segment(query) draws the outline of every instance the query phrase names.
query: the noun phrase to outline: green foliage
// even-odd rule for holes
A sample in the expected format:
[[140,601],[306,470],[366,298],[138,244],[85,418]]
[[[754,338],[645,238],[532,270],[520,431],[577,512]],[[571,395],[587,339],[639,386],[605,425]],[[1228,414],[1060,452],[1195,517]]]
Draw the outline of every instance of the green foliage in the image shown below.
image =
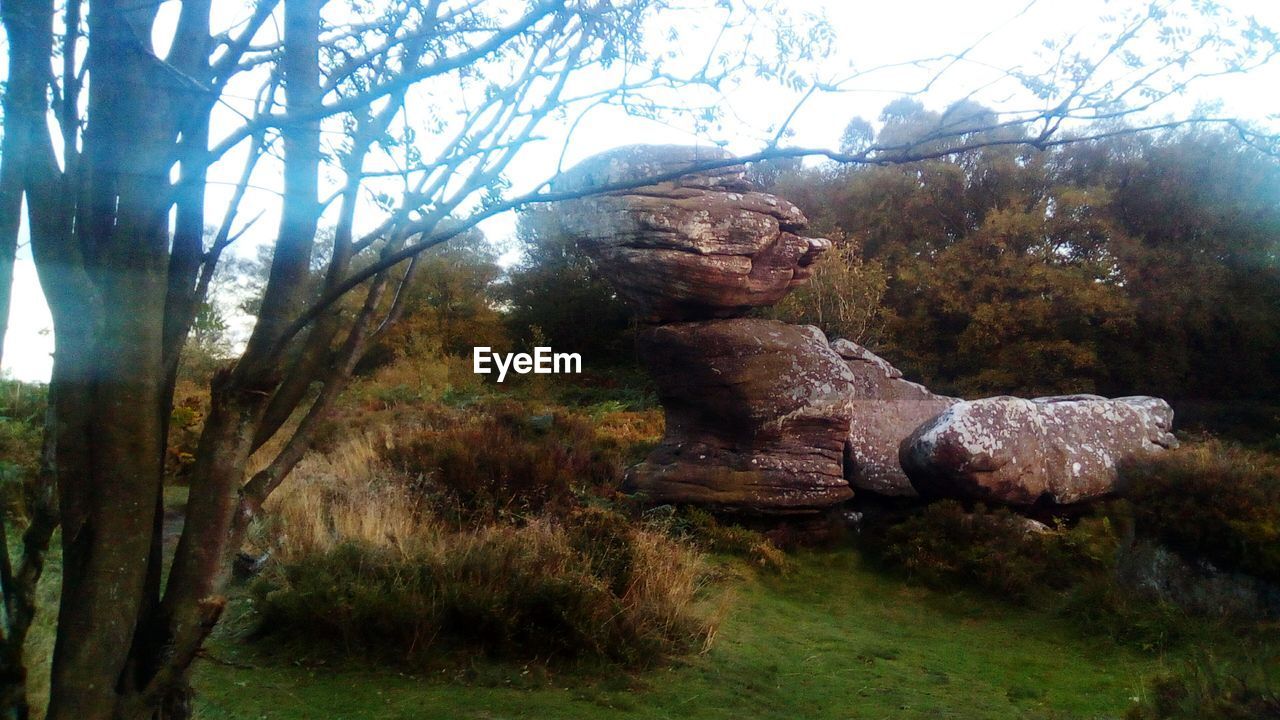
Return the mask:
[[710,626],[692,604],[700,583],[697,557],[672,540],[631,527],[625,518],[601,511],[585,511],[570,517],[567,526],[540,520],[521,527],[495,526],[439,536],[428,550],[410,552],[349,542],[277,567],[258,583],[254,599],[264,632],[345,653],[369,654],[382,659],[419,664],[443,649],[509,659],[546,661],[599,660],[642,666],[695,647],[707,638]]
[[1149,682],[1143,694],[1141,703],[1130,709],[1126,716],[1130,720],[1264,720],[1280,717],[1280,658],[1251,658],[1249,663],[1222,661],[1209,654],[1186,661],[1180,671],[1159,675]]
[[519,221],[518,236],[523,254],[521,261],[511,272],[504,289],[508,309],[508,326],[513,337],[522,345],[531,345],[536,333],[551,347],[581,354],[587,367],[630,361],[633,349],[632,314],[605,281],[597,275],[589,260],[561,228],[554,208],[539,208],[521,213]]
[[[1152,393],[1175,399],[1267,400],[1280,393],[1280,369],[1269,359],[1280,356],[1280,208],[1274,197],[1280,182],[1280,163],[1245,146],[1230,134],[1202,129],[1111,139],[1041,151],[1005,146],[980,148],[948,157],[902,165],[813,168],[779,165],[755,173],[774,192],[797,203],[810,216],[816,233],[847,239],[844,248],[856,256],[833,265],[851,277],[814,280],[813,297],[784,303],[787,319],[829,327],[830,309],[841,301],[874,317],[866,342],[911,375],[938,390],[961,394],[1098,392],[1104,394]],[[906,99],[886,106],[878,134],[871,138],[868,123],[852,123],[848,144],[903,145],[940,128],[961,134],[990,120],[991,111],[965,102],[938,114]],[[875,277],[884,277],[883,291],[875,294]]]
[[26,507],[25,486],[39,472],[47,391],[47,387],[13,380],[0,380],[0,506],[0,511],[23,517]]
[[373,410],[401,410],[425,405],[447,396],[456,397],[478,391],[484,379],[474,373],[469,356],[449,355],[442,352],[440,340],[424,332],[406,332],[398,339],[398,343],[386,364],[378,365],[383,360],[377,355],[369,356],[364,371],[369,373],[355,379],[347,402]]
[[216,369],[230,362],[233,354],[230,338],[230,326],[217,302],[204,302],[199,307],[194,318],[180,358],[178,374],[182,380],[198,383],[207,383]]
[[1137,532],[1154,537],[1179,552],[1195,558],[1206,559],[1223,568],[1247,573],[1274,582],[1280,582],[1280,458],[1219,441],[1195,444],[1125,465],[1121,469],[1122,494],[1130,501]]
[[[707,653],[644,673],[542,673],[537,665],[487,663],[474,652],[467,668],[428,673],[402,666],[391,672],[335,652],[317,657],[296,652],[262,653],[233,633],[234,623],[224,623],[210,641],[210,660],[196,665],[197,715],[206,720],[228,720],[266,715],[283,720],[313,718],[320,707],[329,717],[383,719],[414,717],[465,718],[474,717],[641,720],[657,718],[784,720],[857,717],[920,720],[955,717],[971,720],[1079,720],[1123,717],[1144,678],[1182,659],[1176,650],[1160,658],[1082,635],[1075,625],[1039,608],[1013,606],[971,593],[937,592],[868,568],[855,551],[796,551],[788,575],[748,572],[720,573],[716,603],[725,605],[715,642]],[[1211,645],[1224,659],[1240,645],[1237,637],[1219,636]],[[287,688],[288,692],[245,692],[246,672],[262,687]]]
[[557,403],[571,407],[581,407],[591,411],[598,411],[605,407],[634,411],[646,410],[660,407],[657,398],[653,379],[639,368],[624,366],[616,366],[599,371],[586,369],[582,376],[563,376],[559,378],[552,393]]
[[933,504],[897,524],[871,525],[862,535],[862,546],[886,566],[897,568],[925,584],[938,587],[974,587],[1017,602],[1032,603],[1074,587],[1084,577],[1110,570],[1119,541],[1113,528],[1107,520],[1087,520],[1071,528],[1042,528],[1002,507],[992,510],[979,505],[971,512],[952,500]]
[[1127,138],[1076,147],[1064,152],[1059,165],[1063,181],[1077,187],[1104,187],[1098,210],[1112,227],[1106,247],[1114,257],[1125,291],[1136,308],[1138,327],[1115,352],[1112,363],[1135,384],[1172,397],[1273,400],[1280,391],[1280,371],[1272,359],[1280,355],[1280,259],[1275,238],[1280,237],[1280,205],[1276,201],[1276,188],[1280,186],[1280,162],[1243,145],[1231,133],[1202,129],[1191,129],[1162,136]]
[[862,533],[859,546],[882,566],[934,588],[974,589],[1006,601],[1050,610],[1088,632],[1147,650],[1163,649],[1180,638],[1188,622],[1184,614],[1163,603],[1138,597],[1117,582],[1115,570],[1120,553],[1124,551],[1117,523],[1105,515],[1083,518],[1072,526],[1040,527],[1004,508],[989,510],[979,504],[971,513],[952,500],[933,504],[899,522],[884,520],[869,525]]
[[1148,652],[1159,652],[1175,646],[1203,632],[1202,622],[1170,603],[1134,593],[1132,589],[1117,581],[1116,576],[1110,573],[1096,573],[1077,576],[1074,580],[1075,584],[1053,601],[1052,610],[1089,634],[1107,636],[1116,642]]
[[615,487],[621,473],[622,449],[598,440],[594,424],[583,417],[562,412],[536,414],[527,407],[512,401],[501,401],[475,408],[440,429],[425,429],[401,439],[384,456],[389,465],[409,477],[421,495],[432,500],[433,506],[466,522],[486,521],[505,516],[529,514],[553,510],[562,512],[573,504],[575,498],[592,488]]
[[882,327],[881,302],[888,280],[883,268],[878,262],[863,260],[858,248],[849,241],[835,236],[836,246],[816,263],[810,279],[765,313],[770,317],[792,323],[813,323],[831,337],[840,337],[864,344],[879,342]]

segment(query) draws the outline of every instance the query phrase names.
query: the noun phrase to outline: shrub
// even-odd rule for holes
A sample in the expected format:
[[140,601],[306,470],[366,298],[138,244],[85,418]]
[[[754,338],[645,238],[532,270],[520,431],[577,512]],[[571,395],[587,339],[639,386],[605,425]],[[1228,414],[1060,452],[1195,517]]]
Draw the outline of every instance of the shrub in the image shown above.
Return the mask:
[[689,540],[708,552],[721,553],[745,559],[755,566],[776,572],[785,572],[789,567],[788,555],[762,534],[736,524],[721,524],[710,512],[694,507],[684,507],[677,511],[670,506],[661,506],[650,511],[650,521],[662,527],[669,533]]
[[42,424],[48,397],[48,389],[45,385],[0,378],[0,416],[9,420],[38,425]]
[[47,394],[45,386],[29,384],[11,380],[0,380],[0,506],[0,511],[23,517],[26,512],[25,485],[38,473],[42,446],[42,432]]
[[1158,651],[1182,641],[1194,627],[1186,613],[1173,605],[1157,598],[1144,597],[1118,581],[1114,575],[1100,573],[1078,577],[1076,583],[1056,603],[1055,610],[1079,627],[1121,643],[1149,651]]
[[460,415],[457,423],[445,427],[425,429],[398,442],[383,455],[392,467],[408,476],[420,494],[445,511],[466,522],[482,522],[501,517],[552,512],[562,514],[573,505],[574,498],[593,488],[616,486],[622,469],[622,449],[615,444],[599,443],[593,424],[584,418],[560,412],[535,416],[519,403],[505,402]]
[[1249,574],[1274,582],[1280,582],[1280,458],[1216,441],[1189,446],[1121,467],[1122,494],[1130,501],[1137,532],[1155,538],[1183,555],[1206,559],[1221,567]]
[[1084,576],[1110,571],[1119,539],[1108,520],[1091,518],[1072,528],[1044,528],[1004,508],[989,510],[980,505],[971,513],[952,500],[926,506],[922,511],[896,524],[869,525],[863,532],[861,546],[883,565],[898,569],[928,585],[950,587],[973,587],[1024,603],[1071,588]]
[[931,505],[903,520],[882,519],[865,527],[859,539],[863,551],[886,569],[906,573],[910,578],[934,587],[975,589],[1003,600],[1050,610],[1089,632],[1148,650],[1159,650],[1182,638],[1189,629],[1186,613],[1160,599],[1142,596],[1118,581],[1118,560],[1129,550],[1124,515],[1105,509],[1072,525],[1043,526],[1004,509],[989,510],[979,505],[971,514],[956,502],[946,501]]
[[1276,659],[1246,664],[1227,664],[1206,656],[1191,660],[1179,671],[1154,678],[1148,685],[1139,704],[1131,708],[1126,716],[1130,720],[1262,720],[1280,717],[1280,681]]
[[696,602],[704,579],[701,560],[690,547],[654,532],[629,525],[623,516],[595,509],[577,511],[563,521],[538,517],[520,526],[501,524],[463,530],[450,529],[428,514],[414,511],[394,484],[360,486],[348,485],[327,493],[314,486],[296,490],[280,502],[276,531],[282,539],[280,558],[255,585],[255,605],[264,633],[325,648],[403,662],[420,662],[440,650],[481,651],[493,658],[523,660],[599,660],[642,666],[698,645],[712,636],[712,625]]

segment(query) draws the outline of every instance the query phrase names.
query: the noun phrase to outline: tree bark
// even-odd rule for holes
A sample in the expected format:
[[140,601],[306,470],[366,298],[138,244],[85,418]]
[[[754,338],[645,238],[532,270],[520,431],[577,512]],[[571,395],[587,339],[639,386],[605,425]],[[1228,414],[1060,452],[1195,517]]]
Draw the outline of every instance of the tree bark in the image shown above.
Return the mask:
[[[21,166],[22,150],[21,133],[6,128],[3,142],[0,146],[0,363],[3,359],[5,339],[9,318],[17,240],[20,230],[22,199],[23,195],[22,182],[23,171]],[[6,107],[5,116],[9,118],[10,110]],[[5,106],[9,105],[7,92]],[[10,67],[14,63],[11,56]]]
[[91,86],[73,242],[92,291],[49,297],[58,339],[53,382],[57,396],[57,469],[63,529],[63,580],[58,629],[51,675],[50,720],[115,717],[121,681],[154,568],[155,512],[161,498],[165,389],[162,352],[168,260],[169,167],[173,161],[174,115],[167,111],[177,80],[139,39],[148,37],[155,8],[105,2],[92,5],[89,20],[91,42],[86,60]]
[[[52,24],[53,8],[51,0],[8,0],[0,5],[0,15],[9,41],[8,79],[4,101],[5,131],[0,164],[0,358],[9,312],[13,268],[24,187],[33,182],[33,201],[47,199],[50,188],[48,171],[52,148],[42,144],[41,130],[45,123],[48,58],[53,44]],[[7,536],[0,541],[5,624],[0,642],[0,711],[6,719],[25,720],[29,713],[26,683],[25,640],[35,613],[35,592],[57,516],[52,507],[50,493],[46,491],[53,479],[50,473],[43,471],[31,497],[31,522],[23,536],[23,549],[16,573],[9,558]],[[55,228],[49,222],[32,223],[32,237]],[[7,531],[0,522],[0,533]]]
[[[123,717],[140,717],[158,704],[165,713],[181,715],[190,709],[178,701],[187,694],[191,661],[226,605],[221,593],[241,538],[235,518],[241,500],[240,485],[264,412],[273,391],[279,387],[281,358],[272,353],[280,333],[296,312],[309,276],[311,256],[319,220],[318,181],[321,156],[319,120],[296,123],[282,129],[285,167],[283,212],[267,286],[258,320],[243,356],[232,369],[218,373],[213,382],[210,413],[203,429],[191,477],[187,516],[158,614],[164,638],[155,671],[140,696],[122,711]],[[286,100],[290,113],[300,116],[321,106],[319,46],[321,0],[287,0],[284,5],[284,71]]]

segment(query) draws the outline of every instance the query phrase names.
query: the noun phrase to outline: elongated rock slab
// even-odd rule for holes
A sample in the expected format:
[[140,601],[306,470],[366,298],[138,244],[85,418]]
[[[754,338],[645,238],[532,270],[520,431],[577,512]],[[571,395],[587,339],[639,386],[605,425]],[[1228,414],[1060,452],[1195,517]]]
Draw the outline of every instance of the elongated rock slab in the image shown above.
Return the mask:
[[1130,458],[1163,451],[1178,444],[1171,432],[1173,410],[1161,399],[1143,396],[1109,399],[1088,395],[1028,399],[997,397],[956,403],[911,434],[900,446],[900,462],[916,491],[925,498],[951,498],[1024,506],[1051,506],[1082,502],[1111,493],[1115,488],[1118,464]]

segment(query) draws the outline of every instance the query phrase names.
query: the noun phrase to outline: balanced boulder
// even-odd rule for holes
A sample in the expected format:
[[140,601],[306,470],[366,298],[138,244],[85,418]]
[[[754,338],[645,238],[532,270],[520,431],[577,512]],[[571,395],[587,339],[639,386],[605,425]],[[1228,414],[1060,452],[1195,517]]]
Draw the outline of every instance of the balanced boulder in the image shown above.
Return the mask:
[[1166,401],[1150,397],[1104,398],[1085,394],[1029,400],[1005,396],[956,403],[914,431],[900,446],[900,462],[916,491],[925,498],[952,498],[1020,506],[1050,506],[1078,503],[1114,492],[1120,462],[1178,446],[1171,432],[1173,413]]
[[727,509],[778,514],[814,511],[852,497],[841,468],[849,428],[854,377],[841,357],[831,350],[819,329],[760,319],[734,319],[661,325],[641,330],[638,343],[642,361],[655,379],[666,415],[666,430],[660,445],[640,464],[629,470],[623,488],[663,502],[690,502]]
[[[752,308],[772,305],[809,277],[811,263],[831,245],[827,240],[802,236],[807,220],[797,206],[774,196],[752,190],[741,164],[679,176],[637,187],[627,187],[560,204],[560,221],[565,231],[593,259],[600,272],[646,323],[740,317]],[[556,184],[556,190],[577,191],[604,188],[667,175],[730,157],[723,150],[680,146],[628,146],[590,158],[569,171]]]
[[956,398],[934,394],[922,385],[904,379],[902,373],[888,362],[856,343],[843,339],[832,342],[831,347],[845,362],[853,374],[852,411],[846,457],[846,476],[853,488],[890,496],[913,496],[917,494],[899,462],[899,444],[918,427],[961,400]]
[[663,442],[626,476],[625,488],[661,503],[690,502],[728,510],[780,514],[813,512],[852,497],[842,467],[849,426],[852,386],[851,372],[817,329],[741,317],[754,308],[774,304],[810,276],[810,266],[831,243],[803,235],[808,220],[794,204],[752,188],[743,169],[721,149],[674,146],[630,146],[591,157],[564,174],[555,184],[556,191],[586,194],[558,205],[560,225],[645,325],[638,335],[639,355],[657,383],[667,422]]

